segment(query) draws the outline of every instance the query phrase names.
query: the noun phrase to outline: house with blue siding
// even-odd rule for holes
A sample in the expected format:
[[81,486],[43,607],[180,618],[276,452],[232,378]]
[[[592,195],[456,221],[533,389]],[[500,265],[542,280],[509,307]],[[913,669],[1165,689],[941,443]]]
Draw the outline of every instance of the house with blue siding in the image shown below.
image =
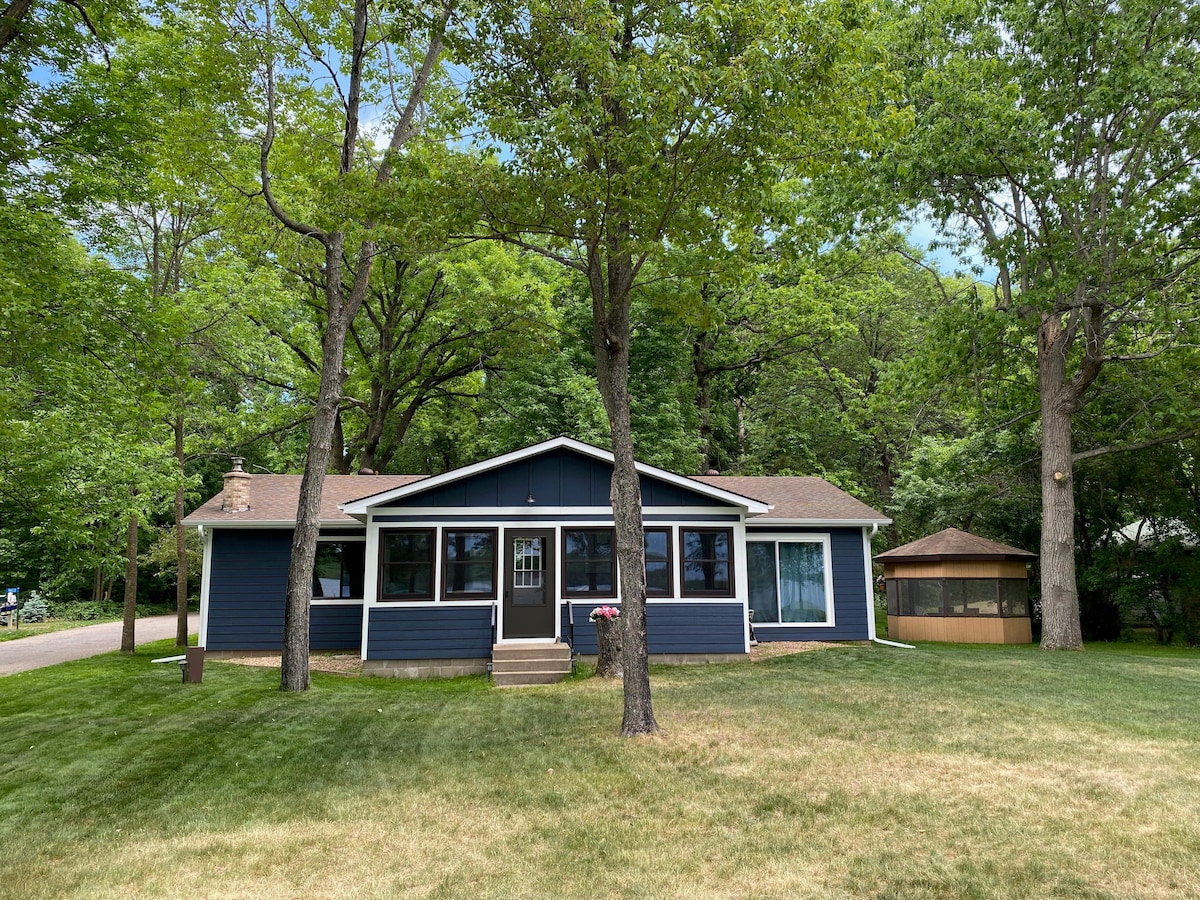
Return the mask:
[[[327,476],[310,612],[311,649],[358,652],[368,673],[402,676],[483,673],[503,664],[534,671],[538,655],[595,655],[597,635],[588,615],[596,605],[621,605],[610,494],[612,453],[568,438],[558,438],[435,476]],[[645,529],[648,651],[652,662],[704,662],[747,658],[753,633],[758,641],[865,640],[874,638],[870,538],[889,519],[819,478],[680,475],[639,463]],[[204,547],[199,644],[214,656],[279,651],[282,642],[285,594],[300,476],[252,475],[235,463],[222,492],[187,517],[185,524],[199,528]]]

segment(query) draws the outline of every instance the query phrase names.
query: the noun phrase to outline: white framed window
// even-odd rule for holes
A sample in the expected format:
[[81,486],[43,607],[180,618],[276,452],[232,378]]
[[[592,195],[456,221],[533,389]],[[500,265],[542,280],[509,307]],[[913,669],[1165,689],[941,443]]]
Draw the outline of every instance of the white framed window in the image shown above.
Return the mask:
[[747,559],[749,607],[754,613],[754,624],[788,624],[830,626],[834,624],[832,569],[829,536],[816,534],[761,534],[747,533]]

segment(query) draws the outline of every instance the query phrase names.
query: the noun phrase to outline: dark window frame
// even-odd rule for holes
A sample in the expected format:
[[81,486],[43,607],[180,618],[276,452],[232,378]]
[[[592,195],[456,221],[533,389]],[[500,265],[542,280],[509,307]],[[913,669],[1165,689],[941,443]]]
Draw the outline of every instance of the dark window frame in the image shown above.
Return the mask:
[[[679,596],[686,598],[733,598],[737,596],[736,587],[734,556],[735,551],[734,532],[732,528],[698,527],[681,526],[679,530],[680,586]],[[728,567],[728,590],[698,590],[687,588],[686,567],[689,563],[725,563]],[[727,560],[713,559],[692,560],[686,556],[686,537],[690,534],[726,534],[729,556]]]
[[672,546],[672,533],[675,529],[670,526],[655,526],[653,527],[644,527],[644,534],[655,533],[664,533],[666,537],[666,552],[667,586],[665,591],[656,590],[651,591],[649,585],[649,574],[647,570],[647,587],[646,592],[648,597],[675,597],[674,586],[675,582],[674,575],[674,564]]
[[[378,585],[378,598],[380,602],[420,602],[433,600],[436,574],[437,544],[437,528],[409,528],[393,529],[381,529],[379,538],[378,567],[379,578]],[[429,538],[429,594],[419,595],[415,594],[396,596],[385,595],[386,573],[388,565],[413,565],[400,563],[388,563],[385,551],[385,544],[388,537],[399,534],[426,534]]]
[[[440,573],[441,577],[440,594],[442,600],[453,602],[471,600],[496,600],[499,596],[498,590],[499,574],[499,529],[482,527],[442,527],[440,535]],[[486,534],[492,536],[492,587],[490,591],[480,592],[464,591],[458,592],[449,590],[451,562],[449,558],[450,543],[449,536],[455,533]],[[454,563],[459,566],[466,563]]]
[[[619,588],[617,566],[617,555],[615,527],[562,527],[560,535],[560,556],[561,600],[582,600],[586,602],[588,598],[601,599],[615,599],[618,595]],[[568,569],[571,564],[567,556],[567,534],[604,533],[609,535],[611,551],[610,556],[610,581],[613,588],[608,592],[572,592],[568,590]]]

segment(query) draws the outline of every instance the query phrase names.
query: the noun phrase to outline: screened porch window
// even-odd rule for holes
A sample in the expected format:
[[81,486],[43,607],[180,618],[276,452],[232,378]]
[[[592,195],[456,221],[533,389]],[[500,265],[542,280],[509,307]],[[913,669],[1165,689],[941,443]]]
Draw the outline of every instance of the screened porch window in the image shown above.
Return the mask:
[[967,579],[955,578],[892,578],[887,579],[888,614],[893,616],[1000,617],[1029,616],[1026,579],[990,578]]
[[428,600],[433,598],[434,534],[433,530],[395,530],[382,532],[380,553],[381,579],[380,597],[385,600]]
[[495,530],[448,530],[444,531],[445,552],[443,582],[443,596],[447,599],[490,599],[496,597],[496,554],[497,538]]
[[645,528],[644,533],[646,583],[647,595],[670,595],[672,590],[670,543],[671,528]]
[[826,624],[832,621],[831,598],[828,588],[828,560],[824,541],[778,539],[749,541],[747,545],[749,592],[749,604],[754,613],[754,623]]
[[616,556],[612,529],[593,529],[589,530],[563,530],[563,589],[566,596],[615,597],[616,573]]
[[732,573],[732,531],[728,529],[698,529],[694,530],[681,530],[682,582],[683,596],[692,597],[706,596],[721,597],[730,597],[734,595]]

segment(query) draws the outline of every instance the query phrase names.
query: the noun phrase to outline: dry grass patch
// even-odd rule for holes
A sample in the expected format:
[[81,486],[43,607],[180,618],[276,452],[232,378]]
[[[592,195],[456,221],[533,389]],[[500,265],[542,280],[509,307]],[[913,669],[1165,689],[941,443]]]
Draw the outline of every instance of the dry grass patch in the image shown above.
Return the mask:
[[21,694],[0,696],[9,727],[0,737],[0,837],[9,852],[0,859],[0,894],[25,897],[168,896],[185,893],[216,897],[674,897],[1153,898],[1200,896],[1200,744],[1200,693],[1174,670],[1193,661],[1050,655],[1002,649],[911,652],[852,646],[835,653],[799,653],[752,663],[654,670],[655,705],[663,734],[633,741],[620,739],[620,683],[581,678],[527,691],[492,691],[481,678],[419,683],[317,676],[306,696],[281,695],[272,672],[215,664],[201,687],[169,684],[136,660],[94,661],[23,680]]

